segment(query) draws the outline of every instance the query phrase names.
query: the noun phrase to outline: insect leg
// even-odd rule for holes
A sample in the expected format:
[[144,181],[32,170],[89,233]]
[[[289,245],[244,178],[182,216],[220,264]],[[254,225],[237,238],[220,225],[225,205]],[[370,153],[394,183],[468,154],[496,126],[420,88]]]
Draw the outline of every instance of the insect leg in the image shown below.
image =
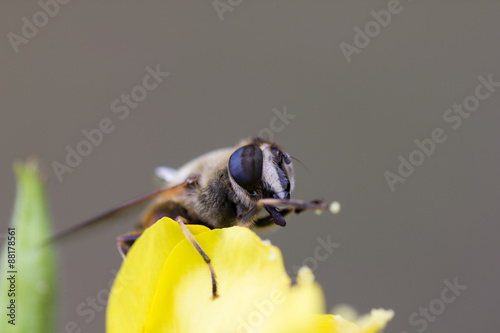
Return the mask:
[[[255,221],[255,225],[259,227],[264,227],[275,223],[274,221],[274,217],[271,215],[258,219],[259,220]],[[294,211],[292,210],[294,209],[287,208],[289,209],[280,210],[278,213],[284,218],[284,217]]]
[[191,243],[202,257],[207,264],[209,268],[211,274],[212,284],[212,299],[218,298],[217,289],[217,283],[216,279],[215,272],[212,265],[211,260],[207,254],[204,251],[196,240],[193,235],[187,227],[186,224],[187,220],[179,215],[176,220],[181,227],[183,232],[186,237]]
[[326,211],[328,210],[335,214],[334,208],[336,203],[327,204],[322,200],[316,200],[308,202],[302,200],[292,199],[265,198],[264,198],[258,200],[255,205],[257,209],[263,206],[280,206],[294,208],[295,213],[299,213],[305,210]]
[[[284,226],[283,219],[279,218],[274,212],[271,208],[274,207],[286,207],[291,210],[298,214],[299,213],[306,210],[313,210],[320,213],[324,211],[328,210],[334,214],[338,212],[339,203],[335,202],[328,204],[321,200],[316,200],[308,202],[306,201],[294,199],[265,198],[263,198],[257,201],[247,212],[239,217],[242,220],[250,219],[256,211],[263,207],[270,213],[274,221],[279,225]],[[273,217],[277,217],[276,219]]]
[[123,259],[125,259],[126,256],[129,250],[133,244],[140,236],[143,232],[142,230],[140,231],[134,231],[124,235],[117,237],[117,241],[118,249]]

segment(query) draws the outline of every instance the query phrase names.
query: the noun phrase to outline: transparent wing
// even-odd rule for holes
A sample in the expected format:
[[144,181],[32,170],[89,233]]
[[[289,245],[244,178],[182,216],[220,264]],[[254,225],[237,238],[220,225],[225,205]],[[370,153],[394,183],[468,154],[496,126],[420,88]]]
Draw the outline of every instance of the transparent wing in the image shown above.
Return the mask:
[[155,169],[155,175],[160,179],[166,183],[170,183],[177,179],[179,174],[178,170],[170,167],[164,166],[160,166]]

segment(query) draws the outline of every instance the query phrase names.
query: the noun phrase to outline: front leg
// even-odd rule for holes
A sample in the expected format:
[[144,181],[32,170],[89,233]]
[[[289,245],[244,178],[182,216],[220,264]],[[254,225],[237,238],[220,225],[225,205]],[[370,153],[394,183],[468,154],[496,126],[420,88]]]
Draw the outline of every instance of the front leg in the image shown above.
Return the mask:
[[[244,222],[250,221],[258,210],[262,208],[266,209],[269,213],[274,223],[280,226],[285,226],[286,222],[283,216],[288,214],[292,211],[298,214],[299,213],[306,210],[313,210],[319,213],[328,210],[334,214],[338,213],[339,207],[338,209],[339,204],[336,201],[330,204],[326,204],[323,200],[315,200],[308,202],[302,200],[292,199],[266,198],[261,198],[246,212],[238,215],[238,219]],[[277,207],[288,207],[282,210],[286,214],[282,214],[276,210]]]

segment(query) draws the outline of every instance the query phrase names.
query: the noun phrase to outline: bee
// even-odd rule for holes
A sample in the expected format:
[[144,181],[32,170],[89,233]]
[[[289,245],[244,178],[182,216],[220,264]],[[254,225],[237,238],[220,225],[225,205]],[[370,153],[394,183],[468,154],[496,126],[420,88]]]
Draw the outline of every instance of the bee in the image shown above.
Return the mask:
[[165,183],[160,189],[126,202],[117,207],[67,230],[54,237],[58,239],[113,215],[131,206],[147,201],[151,201],[142,214],[133,232],[117,237],[119,250],[124,257],[133,244],[147,228],[163,217],[172,218],[180,224],[185,235],[201,255],[209,267],[212,279],[212,296],[217,298],[217,284],[213,267],[209,258],[187,228],[185,224],[196,224],[203,225],[211,229],[235,226],[247,227],[253,230],[268,228],[273,225],[284,227],[286,223],[285,217],[293,212],[299,213],[305,210],[314,210],[318,212],[329,210],[335,213],[338,209],[338,203],[327,204],[320,199],[309,202],[290,199],[295,183],[294,169],[291,157],[281,147],[271,140],[258,137],[241,141],[234,147],[215,150],[202,155],[189,162],[177,170],[166,167],[158,167],[155,174]]

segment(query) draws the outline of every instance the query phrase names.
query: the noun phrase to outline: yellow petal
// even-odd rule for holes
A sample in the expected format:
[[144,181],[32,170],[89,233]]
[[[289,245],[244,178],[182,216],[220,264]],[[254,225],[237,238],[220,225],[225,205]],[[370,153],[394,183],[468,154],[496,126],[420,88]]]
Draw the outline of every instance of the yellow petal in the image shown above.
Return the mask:
[[358,319],[357,323],[361,329],[360,333],[361,332],[366,333],[373,333],[378,332],[383,329],[384,329],[387,324],[394,316],[394,311],[390,310],[380,309],[372,309],[369,315],[366,315]]
[[311,326],[311,332],[332,333],[370,333],[381,332],[386,326],[389,321],[393,318],[394,314],[393,310],[373,309],[369,314],[357,319],[355,323],[345,319],[340,315],[325,315],[317,316],[315,324]]
[[[147,229],[135,243],[130,250],[118,274],[111,291],[107,309],[107,332],[140,332],[144,325],[158,284],[160,274],[167,257],[174,248],[185,238],[177,222],[165,218],[160,220],[152,227]],[[210,230],[204,226],[188,226],[193,234],[198,234]]]
[[262,332],[304,333],[316,332],[310,329],[315,325],[317,315],[324,312],[324,301],[322,291],[318,284],[314,282],[314,276],[309,268],[304,267],[299,270],[297,280],[297,284],[287,291],[286,301],[281,306],[277,308],[276,312],[270,319],[263,328]]
[[292,286],[284,268],[281,253],[277,248],[261,241],[258,236],[246,228],[236,227],[212,230],[199,226],[189,226],[196,239],[211,259],[217,276],[219,297],[213,301],[209,268],[190,242],[185,238],[179,225],[170,219],[162,219],[146,231],[131,249],[112,290],[108,307],[107,332],[209,332],[287,332],[372,333],[383,328],[393,315],[392,311],[376,310],[356,323],[344,320],[341,316],[318,315],[324,311],[323,294],[311,271],[306,268],[300,269],[297,285]]
[[211,299],[211,281],[208,267],[194,248],[187,240],[180,243],[172,252],[167,260],[160,278],[159,286],[146,328],[147,332],[231,332],[237,331],[246,332],[252,328],[264,326],[275,313],[277,308],[286,301],[287,291],[290,287],[290,280],[285,271],[281,255],[276,247],[263,244],[259,237],[246,228],[232,227],[199,234],[196,239],[211,258],[217,277],[220,297],[214,300]]

